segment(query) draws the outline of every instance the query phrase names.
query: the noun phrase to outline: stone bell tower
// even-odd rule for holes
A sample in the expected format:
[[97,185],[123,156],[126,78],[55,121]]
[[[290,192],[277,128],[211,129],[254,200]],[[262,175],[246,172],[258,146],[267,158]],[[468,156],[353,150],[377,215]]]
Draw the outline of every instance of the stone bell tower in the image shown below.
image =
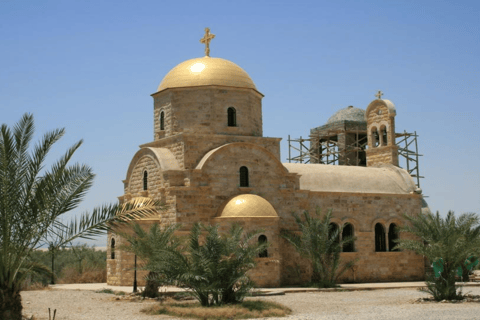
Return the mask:
[[396,110],[394,104],[388,100],[380,99],[383,94],[380,90],[376,95],[378,99],[371,102],[366,109],[365,117],[367,124],[368,147],[366,151],[367,166],[375,166],[379,164],[392,164],[398,167],[398,147],[395,142],[395,122]]

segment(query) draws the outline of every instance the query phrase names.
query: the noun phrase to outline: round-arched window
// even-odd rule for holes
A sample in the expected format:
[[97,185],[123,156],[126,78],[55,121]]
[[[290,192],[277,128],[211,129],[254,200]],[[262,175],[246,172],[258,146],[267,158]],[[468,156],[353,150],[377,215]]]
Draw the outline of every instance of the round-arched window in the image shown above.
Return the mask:
[[[353,225],[350,223],[346,223],[343,228],[342,233],[342,241],[344,241],[346,239],[351,238],[354,236],[354,232]],[[343,252],[354,252],[354,242],[352,241],[344,244],[343,245]]]
[[375,226],[375,251],[378,252],[385,252],[386,250],[386,243],[385,230],[382,224],[381,223],[377,223]]
[[227,111],[227,118],[228,126],[230,127],[234,127],[237,125],[236,122],[236,112],[235,108],[231,107],[229,107]]
[[[266,244],[267,242],[267,237],[264,235],[260,235],[258,239],[258,243],[261,244]],[[259,253],[259,257],[262,258],[268,257],[268,252],[266,248],[264,250]]]
[[165,130],[165,114],[163,110],[160,114],[160,130]]
[[111,259],[115,259],[115,240],[113,237],[111,240]]
[[395,239],[396,240],[399,238],[396,224],[392,223],[391,225],[390,223],[388,234],[388,250],[391,251],[399,251],[398,249],[394,249],[396,245]]
[[143,189],[144,191],[148,190],[148,172],[146,171],[144,171],[143,176]]
[[239,171],[240,175],[240,187],[249,187],[249,175],[248,168],[244,166],[242,166]]

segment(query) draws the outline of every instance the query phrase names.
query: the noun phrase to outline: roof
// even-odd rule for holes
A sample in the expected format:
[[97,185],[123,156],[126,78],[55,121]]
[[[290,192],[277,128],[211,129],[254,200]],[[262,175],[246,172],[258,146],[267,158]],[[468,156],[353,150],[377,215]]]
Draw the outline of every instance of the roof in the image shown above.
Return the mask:
[[277,213],[273,207],[268,201],[261,197],[256,195],[250,194],[243,194],[234,197],[226,202],[219,210],[220,214],[219,215],[220,218],[244,218],[248,217],[265,218],[273,218],[278,217]]
[[192,59],[182,62],[168,72],[158,87],[157,91],[161,91],[168,88],[191,87],[210,85],[217,85],[235,87],[256,89],[256,86],[248,74],[240,67],[234,63],[224,59],[205,56],[206,57]]
[[335,165],[312,164],[283,163],[290,173],[296,173],[300,175],[300,189],[304,190],[330,192],[374,193],[397,194],[409,194],[415,191],[416,187],[412,178],[405,170],[392,165],[384,165],[376,167],[339,166]]
[[343,109],[341,109],[338,111],[328,119],[327,124],[342,121],[349,121],[366,122],[365,117],[365,110],[351,106],[348,107]]

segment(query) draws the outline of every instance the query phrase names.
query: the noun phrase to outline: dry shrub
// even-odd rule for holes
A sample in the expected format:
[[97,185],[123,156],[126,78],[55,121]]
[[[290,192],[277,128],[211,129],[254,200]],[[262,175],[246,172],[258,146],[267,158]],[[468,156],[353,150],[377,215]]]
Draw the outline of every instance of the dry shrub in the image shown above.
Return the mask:
[[152,306],[142,311],[148,314],[163,314],[186,318],[195,318],[207,320],[238,319],[273,317],[282,317],[291,313],[291,309],[276,303],[257,300],[249,300],[240,304],[209,307],[203,307],[198,303],[164,303],[160,305]]
[[57,282],[61,284],[78,283],[102,283],[106,282],[106,268],[98,268],[90,267],[84,268],[83,272],[79,272],[77,268],[73,266],[68,266],[63,269],[61,276]]
[[40,282],[32,282],[28,280],[23,283],[21,291],[28,291],[45,290],[49,290],[51,289],[48,284],[44,284]]

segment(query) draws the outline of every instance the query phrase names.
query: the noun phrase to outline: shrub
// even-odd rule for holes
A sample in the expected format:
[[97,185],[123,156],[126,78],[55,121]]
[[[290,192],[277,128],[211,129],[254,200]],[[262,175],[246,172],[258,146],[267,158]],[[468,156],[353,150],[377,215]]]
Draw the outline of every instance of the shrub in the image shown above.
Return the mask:
[[416,236],[416,239],[401,239],[397,240],[397,247],[402,249],[411,250],[418,254],[426,256],[430,263],[435,264],[440,270],[436,273],[427,277],[427,287],[425,290],[433,296],[435,300],[458,300],[464,298],[456,283],[457,270],[463,266],[468,258],[472,256],[478,256],[480,251],[480,219],[475,213],[463,214],[456,218],[453,211],[449,211],[445,219],[441,217],[438,212],[435,215],[431,213],[421,213],[417,216],[403,215],[410,222],[399,230],[408,232]]
[[334,229],[330,221],[332,212],[330,211],[321,218],[319,208],[313,216],[305,211],[302,218],[296,214],[293,215],[301,233],[299,234],[291,232],[287,230],[282,230],[282,234],[285,239],[294,246],[297,251],[304,257],[310,260],[312,268],[312,285],[323,288],[335,287],[338,277],[354,265],[355,261],[350,261],[342,264],[340,260],[340,253],[343,247],[354,241],[355,237],[340,238],[343,229],[342,225],[341,227]]

